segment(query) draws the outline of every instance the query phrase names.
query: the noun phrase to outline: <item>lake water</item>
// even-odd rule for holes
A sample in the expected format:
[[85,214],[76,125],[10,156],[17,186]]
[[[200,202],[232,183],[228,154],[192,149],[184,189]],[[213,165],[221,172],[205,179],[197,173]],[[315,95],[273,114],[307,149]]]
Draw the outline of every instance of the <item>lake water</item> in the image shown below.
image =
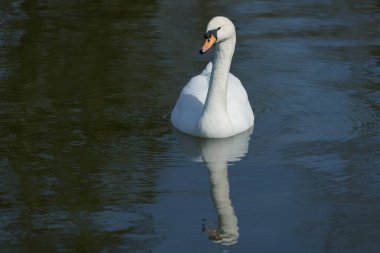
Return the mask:
[[[380,3],[374,0],[354,1],[245,1],[241,0],[227,1],[124,1],[120,0],[40,1],[5,0],[0,2],[0,245],[3,252],[279,252],[380,252]],[[215,15],[225,15],[235,23],[237,30],[237,45],[231,70],[244,84],[255,112],[255,128],[238,136],[222,140],[199,140],[176,132],[170,125],[170,112],[182,88],[191,77],[200,73],[212,57],[212,53],[198,55],[207,23]]]

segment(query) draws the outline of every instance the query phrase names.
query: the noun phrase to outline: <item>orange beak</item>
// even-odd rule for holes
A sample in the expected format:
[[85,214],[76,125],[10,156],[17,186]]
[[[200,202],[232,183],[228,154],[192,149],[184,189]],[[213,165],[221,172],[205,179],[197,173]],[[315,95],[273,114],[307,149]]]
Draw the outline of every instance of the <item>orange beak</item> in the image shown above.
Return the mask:
[[211,34],[209,38],[205,39],[207,40],[205,41],[203,46],[200,51],[201,54],[205,53],[207,51],[213,46],[216,41],[217,40],[215,36]]

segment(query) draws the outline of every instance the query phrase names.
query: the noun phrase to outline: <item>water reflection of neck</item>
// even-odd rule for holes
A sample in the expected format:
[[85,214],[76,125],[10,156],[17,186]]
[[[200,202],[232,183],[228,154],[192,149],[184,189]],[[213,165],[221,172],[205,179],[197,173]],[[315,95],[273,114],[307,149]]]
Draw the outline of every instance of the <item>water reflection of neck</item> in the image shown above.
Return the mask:
[[218,162],[211,162],[205,163],[209,170],[209,175],[211,186],[212,192],[212,196],[214,201],[218,216],[219,224],[218,234],[220,238],[222,244],[228,245],[236,243],[239,236],[237,218],[234,211],[229,194],[228,168],[227,161],[222,161]]
[[235,214],[229,195],[228,167],[228,163],[239,161],[248,151],[250,135],[252,132],[252,128],[244,132],[233,137],[222,139],[201,139],[192,137],[175,131],[182,150],[189,154],[197,156],[196,161],[199,161],[199,155],[209,171],[209,176],[213,199],[219,220],[219,228],[217,229],[209,228],[207,224],[204,224],[204,228],[207,232],[210,238],[215,242],[227,245],[231,245],[236,243],[239,236],[238,220]]
[[219,227],[216,231],[216,234],[213,240],[216,242],[226,245],[235,244],[239,236],[237,218],[234,211],[229,194],[228,167],[228,160],[231,155],[232,147],[234,147],[234,142],[237,138],[229,138],[225,139],[218,139],[220,140],[212,139],[208,140],[202,143],[200,151],[202,159],[209,171],[209,176],[212,192],[212,196],[218,216],[219,223]]

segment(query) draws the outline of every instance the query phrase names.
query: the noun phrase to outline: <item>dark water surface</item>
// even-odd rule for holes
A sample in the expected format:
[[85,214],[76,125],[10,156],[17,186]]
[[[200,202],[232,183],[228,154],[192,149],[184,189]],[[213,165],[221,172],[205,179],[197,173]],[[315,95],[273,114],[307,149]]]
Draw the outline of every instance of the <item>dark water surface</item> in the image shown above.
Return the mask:
[[[380,3],[374,0],[356,1],[168,1],[145,0],[141,1],[38,1],[17,1],[5,0],[0,2],[0,248],[4,252],[380,252]],[[169,114],[181,89],[191,77],[201,72],[211,58],[211,53],[201,56],[197,54],[207,22],[214,14],[231,17],[237,27],[237,47],[231,70],[245,85],[256,116],[254,130],[226,140],[199,140],[174,132],[169,121]]]

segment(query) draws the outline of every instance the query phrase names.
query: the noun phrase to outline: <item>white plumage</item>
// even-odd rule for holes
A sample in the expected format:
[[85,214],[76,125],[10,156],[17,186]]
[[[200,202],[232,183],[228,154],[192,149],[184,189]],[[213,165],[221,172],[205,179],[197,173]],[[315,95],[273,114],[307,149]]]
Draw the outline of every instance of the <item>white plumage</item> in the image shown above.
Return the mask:
[[234,26],[230,20],[224,17],[215,17],[208,23],[207,32],[214,31],[216,38],[216,48],[213,63],[210,62],[200,75],[194,76],[183,89],[171,114],[171,119],[173,126],[182,132],[195,136],[207,138],[223,138],[232,136],[242,132],[252,127],[254,120],[253,112],[249,102],[247,94],[239,79],[229,72],[231,62],[235,46],[236,38]]

